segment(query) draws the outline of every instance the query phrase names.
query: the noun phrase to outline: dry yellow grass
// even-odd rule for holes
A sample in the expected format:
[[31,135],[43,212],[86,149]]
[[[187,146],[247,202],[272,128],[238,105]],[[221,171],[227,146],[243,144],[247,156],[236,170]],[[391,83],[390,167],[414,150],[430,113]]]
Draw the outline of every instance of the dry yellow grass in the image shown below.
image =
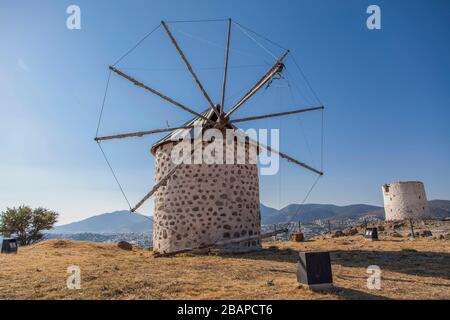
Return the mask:
[[[194,256],[186,254],[168,258],[155,258],[151,251],[140,249],[124,251],[111,244],[58,240],[46,241],[30,247],[21,247],[17,255],[0,255],[0,298],[5,299],[377,299],[381,298],[408,299],[450,299],[450,240],[419,239],[415,241],[403,239],[387,239],[376,242],[366,241],[359,236],[334,239],[320,239],[303,243],[283,242],[265,242],[263,250],[249,254],[215,256],[211,255]],[[328,292],[313,292],[297,285],[295,273],[296,269],[297,251],[308,251],[312,250],[328,250],[332,252],[332,264],[335,288]],[[80,266],[82,279],[81,290],[70,290],[66,288],[67,268],[70,264]],[[368,276],[365,269],[370,265],[379,265],[382,270],[381,290],[369,290],[366,285]]]

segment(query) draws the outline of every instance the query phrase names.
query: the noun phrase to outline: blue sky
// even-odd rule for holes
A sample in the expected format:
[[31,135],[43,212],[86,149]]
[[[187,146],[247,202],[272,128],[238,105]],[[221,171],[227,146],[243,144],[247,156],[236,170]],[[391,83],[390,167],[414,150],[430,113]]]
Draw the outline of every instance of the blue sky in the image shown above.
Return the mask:
[[[108,67],[162,20],[220,19],[229,17],[290,49],[325,106],[325,130],[324,175],[307,202],[343,204],[357,203],[382,204],[381,184],[398,180],[423,180],[429,199],[449,199],[450,191],[450,108],[450,2],[445,0],[421,1],[252,1],[12,1],[0,0],[0,147],[0,210],[22,204],[47,207],[59,211],[61,223],[127,207],[93,139],[106,82]],[[117,66],[199,111],[207,106],[164,34],[159,30]],[[187,121],[191,117],[117,77],[112,77],[100,133],[104,134],[173,126]],[[219,100],[226,24],[218,22],[204,24],[173,24],[174,33],[214,100]],[[103,144],[131,202],[137,202],[153,185],[154,164],[148,148],[159,136]],[[279,128],[282,150],[301,160],[320,165],[320,112],[278,120],[258,122],[256,128]],[[229,104],[267,69],[272,57],[234,26],[230,70]],[[277,176],[261,178],[261,201],[275,208],[302,201],[316,176],[284,162]],[[290,59],[286,63],[292,85],[297,81],[303,96],[288,96],[287,79],[276,82],[235,115],[244,116],[314,105],[315,101],[300,79]],[[372,3],[381,7],[382,30],[368,30],[366,9]],[[81,30],[68,30],[66,9],[71,3],[81,7]],[[268,50],[278,55],[281,49],[259,39]],[[149,214],[152,206],[150,202],[141,211]]]

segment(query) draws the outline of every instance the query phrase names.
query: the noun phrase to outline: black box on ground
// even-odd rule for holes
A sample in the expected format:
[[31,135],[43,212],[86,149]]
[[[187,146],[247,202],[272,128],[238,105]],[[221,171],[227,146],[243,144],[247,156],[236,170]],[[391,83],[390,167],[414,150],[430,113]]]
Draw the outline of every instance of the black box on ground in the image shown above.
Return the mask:
[[298,282],[303,285],[305,285],[312,289],[318,289],[316,290],[331,288],[333,283],[332,277],[332,273],[330,256],[330,252],[300,252],[299,255],[297,277]]
[[364,236],[366,239],[373,240],[378,240],[378,232],[377,228],[366,228]]
[[12,238],[4,238],[2,242],[1,253],[17,253],[17,240]]

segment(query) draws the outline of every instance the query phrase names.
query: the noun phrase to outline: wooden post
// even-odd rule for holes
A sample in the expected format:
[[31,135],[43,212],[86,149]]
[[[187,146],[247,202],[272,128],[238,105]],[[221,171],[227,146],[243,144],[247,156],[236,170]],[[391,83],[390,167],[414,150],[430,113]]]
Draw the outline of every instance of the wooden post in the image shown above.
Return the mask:
[[414,229],[413,224],[413,220],[411,219],[409,219],[411,232],[411,238],[414,239],[415,239]]

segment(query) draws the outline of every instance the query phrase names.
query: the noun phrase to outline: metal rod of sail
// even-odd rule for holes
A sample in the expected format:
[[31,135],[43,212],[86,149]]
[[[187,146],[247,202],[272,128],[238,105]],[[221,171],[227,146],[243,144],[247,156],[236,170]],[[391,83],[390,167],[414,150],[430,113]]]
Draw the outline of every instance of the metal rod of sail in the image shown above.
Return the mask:
[[219,117],[219,113],[211,99],[204,88],[186,57],[180,47],[172,34],[167,25],[164,21],[160,21],[164,29],[168,35],[172,43],[176,49],[182,59],[186,65],[194,80],[197,84],[206,99],[218,117]]
[[178,102],[151,88],[147,86],[130,76],[122,72],[116,68],[111,66],[108,68],[113,71],[115,73],[121,76],[130,81],[135,85],[144,89],[154,94],[167,101],[180,108],[205,120],[210,121],[206,117],[201,114],[198,113]]
[[220,114],[222,115],[223,113],[225,100],[225,96],[227,79],[228,68],[229,58],[230,37],[231,31],[231,18],[229,18],[228,21],[227,41],[226,47],[225,60],[224,72],[223,79],[222,93],[221,102]]
[[259,240],[271,237],[281,233],[285,233],[290,231],[285,228],[283,229],[277,230],[259,235],[250,236],[237,238],[233,239],[220,241],[206,245],[178,250],[173,252],[165,253],[160,253],[155,256],[159,257],[165,257],[174,255],[191,251],[217,247],[229,245],[231,244],[254,240]]
[[281,116],[291,115],[294,114],[325,109],[323,108],[325,107],[321,106],[319,107],[315,107],[300,109],[284,112],[271,114],[256,116],[245,118],[237,119],[233,119],[229,122],[234,123],[243,122],[256,120]]
[[228,111],[225,117],[228,117],[233,113],[240,107],[248,100],[260,89],[274,76],[279,72],[282,70],[283,66],[282,62],[285,58],[289,52],[289,50],[287,50],[280,59],[277,60],[277,61],[263,76],[244,96],[239,102]]
[[157,133],[169,132],[181,129],[189,129],[195,127],[193,126],[186,126],[184,127],[175,127],[169,128],[157,129],[146,131],[133,132],[129,133],[119,134],[107,136],[103,136],[94,138],[95,141],[102,141],[107,140],[120,139],[132,137],[140,137]]

